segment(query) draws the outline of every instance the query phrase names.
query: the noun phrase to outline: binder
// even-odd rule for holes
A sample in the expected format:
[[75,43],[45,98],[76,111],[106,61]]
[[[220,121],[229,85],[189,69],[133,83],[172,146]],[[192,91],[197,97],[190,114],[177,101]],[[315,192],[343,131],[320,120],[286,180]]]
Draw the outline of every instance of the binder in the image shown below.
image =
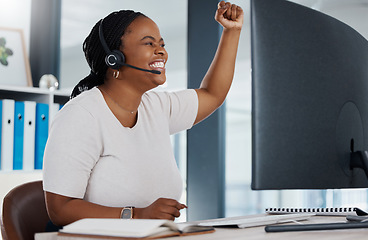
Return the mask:
[[14,135],[13,156],[13,170],[22,170],[23,168],[23,147],[24,125],[24,102],[20,102],[16,101],[14,105]]
[[33,170],[35,165],[35,124],[36,106],[36,102],[32,101],[25,101],[24,104],[24,126],[23,147],[23,170]]
[[1,139],[1,170],[4,171],[9,171],[13,169],[13,152],[14,130],[14,111],[15,101],[11,99],[5,99],[1,100],[2,104],[2,108]]
[[36,106],[36,113],[35,140],[35,169],[42,169],[44,151],[48,136],[49,113],[49,108],[48,104],[41,103],[37,103]]

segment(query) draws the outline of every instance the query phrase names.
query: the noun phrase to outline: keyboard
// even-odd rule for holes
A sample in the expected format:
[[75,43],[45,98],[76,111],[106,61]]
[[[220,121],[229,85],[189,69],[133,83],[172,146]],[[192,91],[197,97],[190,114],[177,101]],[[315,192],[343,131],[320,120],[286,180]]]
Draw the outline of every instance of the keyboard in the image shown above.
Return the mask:
[[358,208],[354,207],[341,207],[339,208],[267,208],[266,207],[265,212],[269,214],[280,214],[301,213],[314,213],[317,215],[324,215],[341,216],[352,215],[361,216],[368,215],[368,213]]
[[314,213],[298,213],[292,214],[288,214],[278,215],[272,215],[252,216],[248,216],[232,218],[224,218],[220,219],[208,220],[201,222],[197,225],[203,226],[224,227],[233,227],[244,228],[251,227],[268,225],[280,223],[291,222],[306,220],[312,216],[317,215]]

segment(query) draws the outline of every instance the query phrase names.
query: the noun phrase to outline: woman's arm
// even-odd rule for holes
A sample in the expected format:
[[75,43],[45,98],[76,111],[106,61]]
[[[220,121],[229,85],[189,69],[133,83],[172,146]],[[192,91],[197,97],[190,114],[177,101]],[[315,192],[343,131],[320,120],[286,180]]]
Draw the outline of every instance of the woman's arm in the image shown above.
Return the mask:
[[239,6],[222,1],[218,4],[218,8],[215,15],[215,19],[223,26],[223,31],[215,56],[203,80],[199,89],[196,89],[199,101],[198,112],[195,125],[207,117],[219,107],[222,105],[230,88],[234,74],[235,64],[240,34],[243,22],[243,10]]
[[73,198],[60,195],[49,192],[45,192],[46,205],[48,213],[50,219],[54,224],[59,226],[63,226],[83,218],[120,218],[120,213],[123,208],[117,208],[107,207],[89,202],[85,201],[81,199]]
[[[46,204],[48,213],[51,220],[55,225],[63,226],[83,218],[120,218],[122,209],[118,207],[109,207],[96,204],[80,199],[67,197],[49,192],[45,192]],[[173,199],[159,198],[149,206],[145,208],[133,208],[133,218],[138,219],[165,219],[174,220],[175,218],[180,216],[180,210],[187,207],[185,205],[180,203]]]

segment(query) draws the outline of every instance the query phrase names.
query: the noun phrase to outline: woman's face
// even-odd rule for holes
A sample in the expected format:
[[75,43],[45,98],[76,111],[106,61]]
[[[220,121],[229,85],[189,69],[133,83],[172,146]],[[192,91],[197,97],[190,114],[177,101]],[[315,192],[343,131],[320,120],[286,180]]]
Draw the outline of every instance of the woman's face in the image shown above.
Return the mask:
[[[163,38],[161,36],[158,26],[149,18],[140,16],[133,21],[126,30],[122,38],[122,48],[120,49],[124,54],[126,59],[126,63],[131,65],[150,70],[156,70],[161,72],[161,74],[156,74],[133,69],[125,67],[123,67],[122,71],[129,71],[130,76],[134,74],[135,77],[143,76],[150,89],[166,82],[166,74],[165,65],[168,59],[168,55],[164,47],[165,46]],[[151,80],[147,83],[147,79]]]

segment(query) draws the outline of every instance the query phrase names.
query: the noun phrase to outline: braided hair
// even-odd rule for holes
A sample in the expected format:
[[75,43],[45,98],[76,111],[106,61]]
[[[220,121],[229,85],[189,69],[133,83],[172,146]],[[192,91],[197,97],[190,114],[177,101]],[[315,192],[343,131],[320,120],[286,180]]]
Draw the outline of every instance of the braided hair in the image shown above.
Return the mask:
[[[99,39],[99,27],[102,21],[98,21],[95,25],[83,43],[83,50],[88,64],[91,70],[90,74],[80,81],[74,88],[71,94],[70,98],[74,98],[83,91],[91,89],[104,83],[105,76],[108,68],[105,62],[106,53]],[[120,46],[122,45],[121,38],[124,34],[127,27],[139,16],[147,17],[144,14],[130,10],[120,10],[112,13],[103,19],[103,35],[110,50],[119,50]]]

